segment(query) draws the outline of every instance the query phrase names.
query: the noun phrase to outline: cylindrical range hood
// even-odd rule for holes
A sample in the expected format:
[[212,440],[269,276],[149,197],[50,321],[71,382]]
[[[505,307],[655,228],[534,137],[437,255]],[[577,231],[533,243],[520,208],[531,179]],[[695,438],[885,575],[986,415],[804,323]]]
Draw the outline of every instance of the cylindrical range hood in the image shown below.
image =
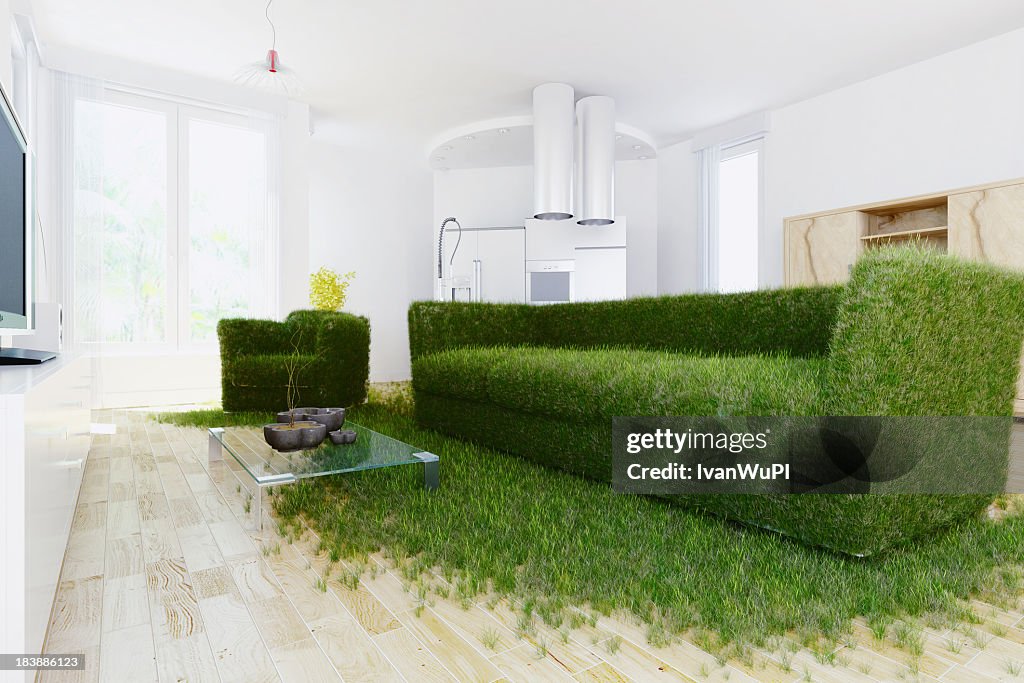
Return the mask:
[[611,225],[614,221],[615,125],[616,116],[614,99],[604,96],[592,96],[581,99],[575,106],[579,125],[579,181],[580,195],[577,199],[577,224],[593,226]]
[[536,87],[533,92],[534,136],[534,218],[542,220],[565,220],[573,217],[574,157],[573,153],[575,117],[574,106],[574,91],[571,86],[560,83],[548,83]]

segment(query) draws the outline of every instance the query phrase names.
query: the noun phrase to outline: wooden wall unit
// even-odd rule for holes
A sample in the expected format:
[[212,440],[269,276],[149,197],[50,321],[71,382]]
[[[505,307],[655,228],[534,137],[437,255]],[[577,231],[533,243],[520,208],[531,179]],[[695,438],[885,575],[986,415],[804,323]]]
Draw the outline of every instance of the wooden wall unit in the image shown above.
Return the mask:
[[[829,284],[847,281],[852,264],[860,254],[878,244],[911,239],[955,255],[1024,271],[1024,178],[980,186],[793,217],[784,220],[785,282],[787,286]],[[1018,386],[1017,414],[1024,414],[1024,359]]]
[[825,284],[846,281],[850,267],[859,255],[876,244],[912,239],[950,253],[1024,271],[1024,178],[1009,181],[786,218],[784,222],[785,266],[785,282],[787,286]]

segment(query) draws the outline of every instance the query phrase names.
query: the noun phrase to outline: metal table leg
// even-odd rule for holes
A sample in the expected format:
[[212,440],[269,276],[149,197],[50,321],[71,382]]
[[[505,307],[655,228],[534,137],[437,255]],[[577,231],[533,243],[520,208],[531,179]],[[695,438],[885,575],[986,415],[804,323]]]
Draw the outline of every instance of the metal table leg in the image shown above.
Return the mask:
[[221,443],[218,437],[224,432],[224,428],[210,428],[208,440],[208,463],[223,461],[223,452]]
[[435,490],[439,488],[439,457],[431,453],[423,452],[414,455],[423,462],[424,474],[424,485],[427,490]]

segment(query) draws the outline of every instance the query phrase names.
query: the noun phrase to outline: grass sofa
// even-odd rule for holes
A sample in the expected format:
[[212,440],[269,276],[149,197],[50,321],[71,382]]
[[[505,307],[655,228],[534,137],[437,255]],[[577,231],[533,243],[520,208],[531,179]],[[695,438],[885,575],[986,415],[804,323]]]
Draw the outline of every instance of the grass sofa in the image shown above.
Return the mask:
[[[409,318],[416,414],[421,425],[523,456],[538,463],[608,482],[611,476],[611,417],[622,415],[1011,415],[1024,333],[1024,276],[918,249],[886,249],[860,259],[847,286],[787,289],[728,295],[708,294],[544,306],[420,302],[411,306]],[[980,513],[993,498],[988,495],[730,495],[678,496],[672,500],[850,554],[869,555]]]
[[225,411],[281,411],[288,407],[289,364],[295,364],[299,405],[344,407],[363,402],[366,398],[368,374],[370,329],[367,318],[340,312],[301,310],[292,312],[283,322],[253,319],[222,319],[218,325],[222,373],[222,403]]

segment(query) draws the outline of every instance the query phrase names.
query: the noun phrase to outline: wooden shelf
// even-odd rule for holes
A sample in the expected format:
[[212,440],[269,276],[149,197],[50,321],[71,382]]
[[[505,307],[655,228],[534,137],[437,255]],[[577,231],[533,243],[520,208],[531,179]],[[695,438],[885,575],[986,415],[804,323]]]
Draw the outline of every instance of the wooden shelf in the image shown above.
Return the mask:
[[862,236],[860,239],[866,242],[874,242],[892,240],[901,240],[917,238],[942,237],[946,237],[948,232],[947,226],[939,226],[937,227],[923,228],[908,230],[896,231]]

